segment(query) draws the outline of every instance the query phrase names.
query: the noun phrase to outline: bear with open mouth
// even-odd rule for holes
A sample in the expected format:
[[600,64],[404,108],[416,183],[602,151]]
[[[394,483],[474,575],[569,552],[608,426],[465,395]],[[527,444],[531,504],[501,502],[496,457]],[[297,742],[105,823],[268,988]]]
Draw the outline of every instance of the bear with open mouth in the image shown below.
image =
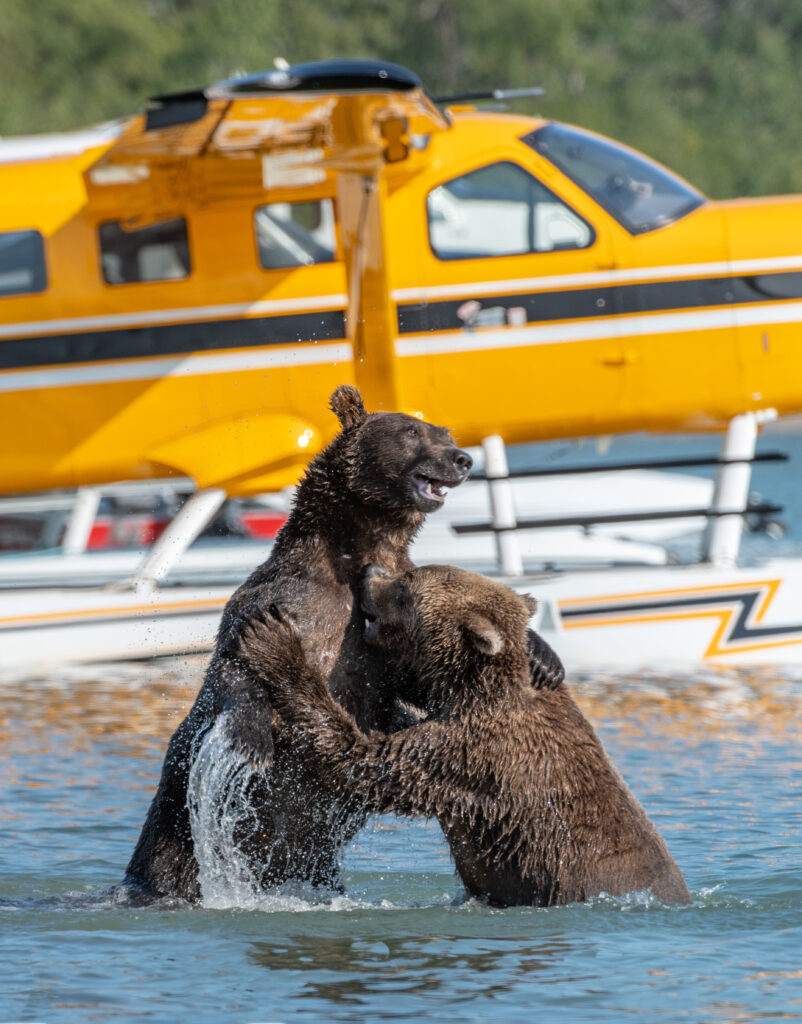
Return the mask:
[[[189,777],[205,738],[215,726],[223,729],[230,748],[264,772],[249,777],[248,818],[237,823],[234,842],[250,868],[255,884],[264,889],[291,879],[338,888],[340,850],[363,824],[366,815],[345,802],[337,780],[329,780],[307,765],[281,720],[274,721],[269,694],[236,649],[238,622],[253,609],[279,602],[293,618],[307,660],[327,683],[333,698],[364,728],[391,731],[416,719],[413,709],[426,700],[417,679],[378,648],[367,645],[362,638],[362,615],[356,595],[362,566],[373,562],[394,573],[413,568],[407,549],[428,513],[442,506],[447,489],[463,483],[473,462],[445,429],[402,413],[368,413],[356,388],[345,384],[334,391],[330,404],[343,429],[311,462],[297,489],[291,512],[279,533],[270,556],[236,591],[223,612],[216,648],[196,702],[169,742],[158,787],[126,873],[125,883],[144,897],[170,895],[196,901],[202,895],[188,799]],[[557,655],[533,633],[529,637],[532,683],[536,686],[555,686],[564,675]]]

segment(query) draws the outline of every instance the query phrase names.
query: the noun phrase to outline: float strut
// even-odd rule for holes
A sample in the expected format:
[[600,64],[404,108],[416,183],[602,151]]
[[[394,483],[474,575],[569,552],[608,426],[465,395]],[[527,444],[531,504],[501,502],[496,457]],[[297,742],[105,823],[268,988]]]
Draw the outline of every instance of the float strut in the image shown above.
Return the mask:
[[703,543],[702,560],[719,567],[734,566],[738,556],[744,524],[744,514],[747,509],[751,476],[751,462],[754,456],[759,426],[778,417],[775,409],[740,414],[731,420],[722,443],[721,456],[723,463],[717,468],[710,511],[720,514],[708,520]]
[[166,577],[170,570],[214,517],[227,498],[226,492],[216,487],[195,492],[184,504],[165,530],[147,552],[135,574],[122,584],[122,588],[143,591],[151,590]]
[[485,473],[489,486],[492,520],[496,541],[499,565],[503,574],[510,576],[519,576],[523,574],[523,564],[516,532],[517,522],[504,441],[500,435],[491,435],[482,440],[485,464]]
[[68,555],[83,554],[86,550],[97,513],[101,498],[101,491],[96,488],[87,487],[79,489],[76,495],[76,499],[67,522],[61,545],[63,554]]

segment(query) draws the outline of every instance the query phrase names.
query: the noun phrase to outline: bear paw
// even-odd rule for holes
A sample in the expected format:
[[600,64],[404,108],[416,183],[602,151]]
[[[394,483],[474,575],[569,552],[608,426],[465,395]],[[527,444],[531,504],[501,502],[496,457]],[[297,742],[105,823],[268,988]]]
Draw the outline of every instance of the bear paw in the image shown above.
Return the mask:
[[263,683],[270,684],[289,676],[305,665],[305,658],[300,639],[288,617],[275,604],[271,604],[266,615],[257,604],[248,610],[248,614],[237,619],[231,628],[232,647],[236,658],[245,663]]
[[559,657],[546,641],[530,628],[527,632],[527,641],[529,662],[533,688],[538,689],[546,689],[553,690],[563,683],[565,676],[564,667]]

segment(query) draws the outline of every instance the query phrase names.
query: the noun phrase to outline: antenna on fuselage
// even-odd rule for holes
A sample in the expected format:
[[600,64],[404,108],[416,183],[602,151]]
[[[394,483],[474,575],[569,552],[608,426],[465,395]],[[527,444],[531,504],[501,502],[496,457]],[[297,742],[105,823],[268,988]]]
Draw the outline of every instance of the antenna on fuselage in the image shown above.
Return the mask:
[[541,96],[545,94],[545,89],[538,87],[528,87],[515,89],[498,89],[487,91],[479,91],[432,98],[437,105],[444,105],[481,100],[507,101],[532,96]]

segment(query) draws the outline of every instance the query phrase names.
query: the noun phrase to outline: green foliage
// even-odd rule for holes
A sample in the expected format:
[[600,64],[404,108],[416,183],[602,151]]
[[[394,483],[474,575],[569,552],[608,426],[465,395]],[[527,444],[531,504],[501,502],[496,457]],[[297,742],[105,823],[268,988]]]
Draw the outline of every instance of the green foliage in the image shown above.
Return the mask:
[[292,62],[335,57],[379,57],[400,62],[418,73],[433,94],[496,86],[544,85],[548,96],[518,108],[582,125],[620,139],[663,161],[709,194],[719,197],[802,190],[802,163],[797,156],[802,127],[799,54],[802,43],[801,0],[495,0],[313,0],[0,0],[0,84],[4,101],[0,113],[0,135],[71,128],[139,111],[148,95],[198,86],[238,73],[269,67],[277,55]]

